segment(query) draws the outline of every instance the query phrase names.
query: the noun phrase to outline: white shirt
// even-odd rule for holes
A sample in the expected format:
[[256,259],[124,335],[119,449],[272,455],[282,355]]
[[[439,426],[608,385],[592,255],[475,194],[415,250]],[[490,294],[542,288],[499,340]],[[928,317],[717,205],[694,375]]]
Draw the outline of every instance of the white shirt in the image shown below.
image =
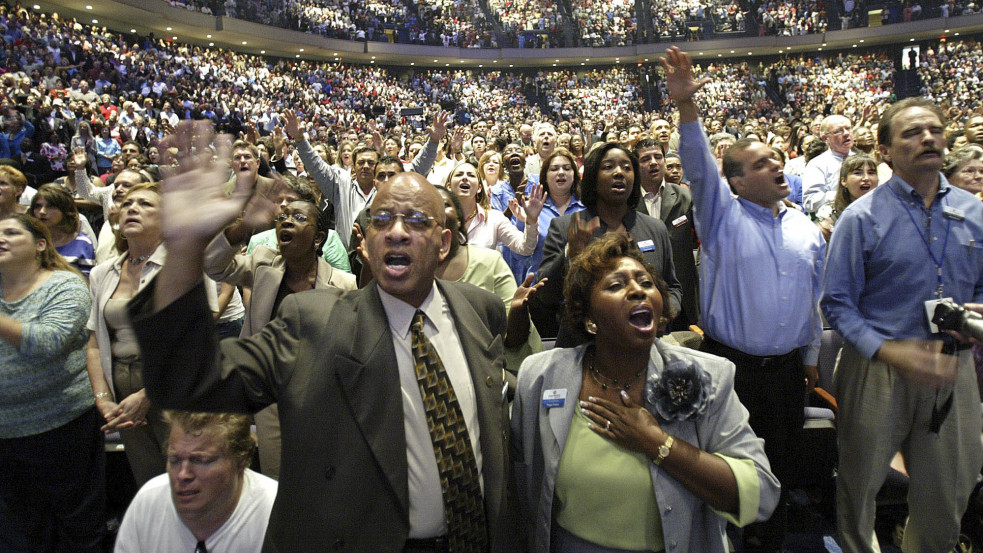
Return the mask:
[[528,256],[534,252],[539,238],[538,224],[526,225],[523,230],[519,230],[502,212],[494,209],[488,209],[478,206],[476,214],[465,226],[469,245],[491,248],[495,248],[497,244],[501,243],[517,254]]
[[[410,538],[427,538],[446,535],[447,527],[439,474],[422,398],[416,376],[411,346],[411,322],[417,309],[387,293],[379,286],[380,297],[389,322],[399,371],[407,449],[408,473]],[[434,284],[431,292],[419,308],[425,315],[424,332],[437,351],[456,395],[466,423],[479,474],[482,467],[479,426],[473,382],[450,309]]]
[[839,181],[841,165],[847,156],[853,154],[852,150],[846,155],[836,153],[831,150],[827,150],[810,161],[806,166],[802,176],[803,208],[810,213],[814,213],[822,206],[834,200]]
[[662,201],[662,193],[665,187],[665,181],[663,181],[656,192],[650,192],[643,190],[643,196],[642,198],[645,203],[649,215],[655,218],[660,218]]
[[434,185],[444,186],[450,173],[459,162],[452,157],[445,156],[442,160],[434,162],[428,175],[427,176],[427,180]]
[[[198,541],[179,517],[172,501],[169,476],[165,473],[150,480],[138,491],[125,514],[115,542],[114,553],[193,553]],[[278,486],[276,480],[246,469],[243,478],[243,485],[239,502],[229,519],[204,542],[209,553],[260,553]]]

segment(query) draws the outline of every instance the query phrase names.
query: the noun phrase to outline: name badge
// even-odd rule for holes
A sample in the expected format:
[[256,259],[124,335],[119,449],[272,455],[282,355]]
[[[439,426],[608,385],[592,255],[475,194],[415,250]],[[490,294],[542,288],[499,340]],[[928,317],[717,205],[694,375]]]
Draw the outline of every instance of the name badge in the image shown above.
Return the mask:
[[944,217],[958,221],[962,221],[965,220],[965,214],[963,210],[950,206],[944,206],[943,209]]
[[644,252],[654,251],[655,249],[654,240],[644,240],[637,243],[638,246],[641,251]]
[[542,401],[543,407],[549,409],[563,407],[565,404],[567,389],[552,389],[544,391]]
[[688,220],[686,215],[683,215],[672,221],[672,225],[675,227],[678,227],[686,223],[687,219]]

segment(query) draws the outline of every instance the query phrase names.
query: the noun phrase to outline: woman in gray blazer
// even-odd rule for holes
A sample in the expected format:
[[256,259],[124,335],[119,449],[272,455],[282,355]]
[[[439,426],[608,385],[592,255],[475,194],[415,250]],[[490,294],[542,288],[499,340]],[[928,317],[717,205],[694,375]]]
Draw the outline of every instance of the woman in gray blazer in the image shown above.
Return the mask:
[[571,264],[564,288],[570,319],[587,330],[594,340],[573,349],[559,348],[529,357],[520,368],[512,419],[514,457],[529,551],[665,551],[726,552],[725,528],[727,520],[740,526],[769,517],[778,500],[779,483],[771,472],[761,441],[748,426],[748,414],[733,391],[734,366],[729,361],[700,352],[665,344],[656,339],[668,322],[668,287],[627,235],[613,232],[591,242]]

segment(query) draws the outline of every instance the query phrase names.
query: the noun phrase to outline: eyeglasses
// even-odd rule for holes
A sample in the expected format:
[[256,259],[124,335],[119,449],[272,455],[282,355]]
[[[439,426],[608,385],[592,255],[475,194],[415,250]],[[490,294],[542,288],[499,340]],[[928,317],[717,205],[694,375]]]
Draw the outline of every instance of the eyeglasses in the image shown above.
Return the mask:
[[839,128],[839,129],[828,131],[829,135],[839,136],[849,132],[851,132],[849,128]]
[[385,210],[381,210],[370,215],[371,223],[376,230],[385,230],[391,227],[395,222],[396,218],[402,218],[403,225],[411,230],[418,231],[424,231],[436,224],[440,224],[434,217],[415,211],[409,214],[395,213]]
[[305,223],[310,218],[306,215],[301,213],[293,213],[291,214],[281,214],[276,217],[276,221],[281,223],[287,221],[285,220],[291,219],[297,223]]

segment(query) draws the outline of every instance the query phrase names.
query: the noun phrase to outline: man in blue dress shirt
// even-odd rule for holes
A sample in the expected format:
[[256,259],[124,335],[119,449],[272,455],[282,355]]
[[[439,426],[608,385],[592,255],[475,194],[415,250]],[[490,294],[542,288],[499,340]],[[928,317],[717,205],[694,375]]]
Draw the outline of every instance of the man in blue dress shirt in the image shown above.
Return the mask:
[[834,390],[839,406],[838,421],[839,476],[837,480],[838,541],[845,552],[878,552],[874,528],[876,495],[887,474],[892,457],[901,450],[910,479],[908,498],[909,516],[902,547],[905,552],[952,551],[960,531],[960,521],[983,464],[980,401],[969,343],[960,336],[932,332],[925,304],[945,297],[983,312],[983,222],[983,204],[971,194],[950,185],[940,173],[946,143],[943,111],[927,99],[911,98],[892,105],[881,118],[878,131],[879,152],[893,165],[893,178],[855,202],[840,217],[832,237],[822,307],[829,322],[847,339],[834,375]]
[[[736,364],[735,391],[749,412],[751,429],[765,440],[765,450],[773,471],[782,483],[788,480],[790,441],[803,424],[804,395],[818,377],[816,366],[822,329],[818,306],[825,255],[825,243],[816,226],[802,213],[786,208],[782,200],[790,194],[777,154],[763,142],[741,138],[723,154],[723,170],[727,180],[721,178],[702,127],[694,95],[707,81],[694,79],[690,57],[673,46],[663,61],[667,74],[666,81],[680,114],[680,156],[691,185],[697,233],[701,237],[700,304],[705,334],[702,350],[731,359]],[[782,548],[786,517],[784,496],[771,520],[745,529],[744,544],[747,551],[777,551]]]

